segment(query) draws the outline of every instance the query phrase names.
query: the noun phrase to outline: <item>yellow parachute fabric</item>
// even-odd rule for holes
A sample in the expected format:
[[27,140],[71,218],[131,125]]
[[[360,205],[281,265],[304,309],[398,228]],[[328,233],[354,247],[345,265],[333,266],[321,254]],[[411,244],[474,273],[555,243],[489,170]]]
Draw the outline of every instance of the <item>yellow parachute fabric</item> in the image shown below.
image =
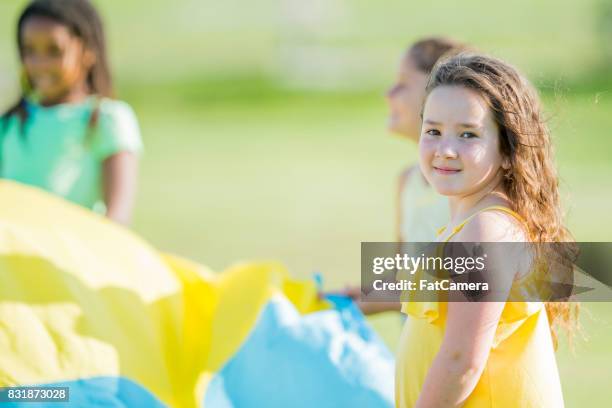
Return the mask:
[[276,263],[249,263],[237,265],[220,274],[215,274],[203,266],[169,255],[161,255],[143,240],[126,229],[77,206],[33,188],[6,181],[0,181],[0,386],[39,384],[103,376],[121,376],[139,383],[167,405],[179,407],[194,407],[200,405],[208,381],[238,349],[252,329],[262,308],[274,293],[283,292],[303,314],[327,308],[327,303],[317,299],[315,283],[292,281],[283,267]]

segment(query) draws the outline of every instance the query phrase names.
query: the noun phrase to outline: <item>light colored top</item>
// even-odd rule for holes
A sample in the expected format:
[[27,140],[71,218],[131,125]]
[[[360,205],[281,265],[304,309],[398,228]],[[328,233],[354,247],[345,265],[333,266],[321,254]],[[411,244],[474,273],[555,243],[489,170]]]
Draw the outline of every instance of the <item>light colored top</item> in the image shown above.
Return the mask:
[[416,167],[411,170],[404,183],[399,202],[401,215],[400,236],[402,242],[432,242],[436,240],[436,232],[441,226],[447,224],[450,217],[448,199],[435,191],[426,181],[419,168]]
[[[28,117],[23,128],[20,120],[15,114],[0,124],[0,175],[4,178],[35,186],[55,194],[75,203],[98,212],[104,212],[102,168],[104,160],[121,151],[139,153],[142,149],[141,135],[135,114],[129,105],[124,102],[92,96],[80,103],[55,105],[50,107],[44,107],[30,101],[26,102]],[[98,119],[93,127],[89,125],[92,115],[97,106],[98,112]]]
[[[543,302],[506,302],[499,321],[486,365],[477,385],[462,407],[468,408],[548,408],[558,408],[564,406],[560,382],[546,309]],[[404,302],[401,310],[408,315],[400,339],[396,364],[396,407],[411,408],[416,404],[427,374],[443,340],[446,325],[447,303],[440,301],[425,302]],[[536,285],[536,274],[532,272],[514,281],[511,289],[513,300],[521,293],[530,293]],[[520,216],[508,208],[496,206],[486,208],[480,211],[502,211],[523,222]],[[455,228],[445,241],[449,241],[473,217],[469,217]]]

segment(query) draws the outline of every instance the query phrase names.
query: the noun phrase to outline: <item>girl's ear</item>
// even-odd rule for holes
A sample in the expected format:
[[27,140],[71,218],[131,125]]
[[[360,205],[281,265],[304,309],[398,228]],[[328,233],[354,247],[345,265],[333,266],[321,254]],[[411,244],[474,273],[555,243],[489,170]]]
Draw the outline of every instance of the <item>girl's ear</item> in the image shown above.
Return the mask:
[[502,161],[502,163],[501,167],[505,170],[509,170],[511,167],[510,159],[508,157],[504,157]]

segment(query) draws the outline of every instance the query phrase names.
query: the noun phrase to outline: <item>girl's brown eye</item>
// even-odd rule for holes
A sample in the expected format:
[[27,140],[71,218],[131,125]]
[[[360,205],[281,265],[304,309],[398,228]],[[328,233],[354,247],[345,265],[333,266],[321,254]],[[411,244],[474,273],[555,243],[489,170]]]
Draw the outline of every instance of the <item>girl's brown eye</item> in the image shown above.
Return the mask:
[[432,136],[439,136],[440,134],[440,132],[436,129],[430,129],[425,132],[425,133]]
[[463,132],[460,136],[460,137],[466,139],[479,137],[474,133],[472,132]]

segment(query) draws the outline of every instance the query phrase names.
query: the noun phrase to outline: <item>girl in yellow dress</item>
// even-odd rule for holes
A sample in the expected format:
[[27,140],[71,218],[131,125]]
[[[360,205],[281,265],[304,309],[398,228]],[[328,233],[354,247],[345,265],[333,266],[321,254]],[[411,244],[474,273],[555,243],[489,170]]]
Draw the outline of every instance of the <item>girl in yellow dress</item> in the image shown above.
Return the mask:
[[[461,54],[438,63],[428,81],[420,142],[420,168],[428,183],[449,200],[451,219],[437,239],[442,242],[571,242],[571,236],[562,224],[556,171],[553,164],[549,131],[541,119],[540,104],[536,91],[514,68],[499,60],[481,55]],[[518,302],[405,302],[402,308],[407,317],[399,345],[396,373],[396,406],[409,408],[452,407],[563,407],[563,398],[554,352],[557,326],[571,326],[575,319],[578,304],[526,301]],[[508,270],[510,292],[535,283],[533,268],[524,273],[517,268]]]

